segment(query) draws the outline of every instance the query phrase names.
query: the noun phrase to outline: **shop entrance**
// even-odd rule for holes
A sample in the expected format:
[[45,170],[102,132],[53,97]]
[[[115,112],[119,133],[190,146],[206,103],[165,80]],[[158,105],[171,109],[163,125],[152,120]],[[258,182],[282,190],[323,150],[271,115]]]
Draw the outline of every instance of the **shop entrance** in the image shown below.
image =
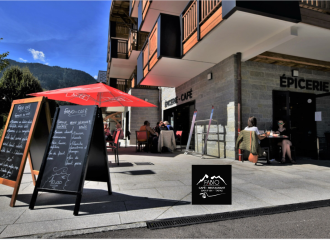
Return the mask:
[[292,142],[296,149],[296,155],[301,156],[315,158],[317,157],[316,130],[315,114],[316,108],[315,94],[301,93],[297,92],[281,91],[277,91],[273,90],[273,130],[278,129],[277,121],[280,119],[286,123],[285,127],[291,131],[291,138]]
[[[182,145],[186,145],[188,140],[189,133],[192,119],[195,108],[195,101],[191,101],[191,102],[186,103],[170,109],[164,111],[164,121],[168,121],[173,127],[175,131],[183,131],[182,136]],[[191,141],[191,145],[194,146],[194,134]]]

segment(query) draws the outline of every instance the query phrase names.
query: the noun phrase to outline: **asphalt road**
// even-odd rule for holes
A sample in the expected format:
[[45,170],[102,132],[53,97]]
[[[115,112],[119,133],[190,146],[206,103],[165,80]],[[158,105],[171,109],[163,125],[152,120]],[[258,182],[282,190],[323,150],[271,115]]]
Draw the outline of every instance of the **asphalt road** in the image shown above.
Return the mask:
[[285,213],[245,218],[209,223],[193,225],[181,227],[163,229],[155,230],[151,230],[144,228],[121,230],[74,236],[71,237],[67,236],[64,238],[132,238],[136,239],[143,238],[173,238],[171,239],[178,238],[330,238],[330,206],[321,208]]

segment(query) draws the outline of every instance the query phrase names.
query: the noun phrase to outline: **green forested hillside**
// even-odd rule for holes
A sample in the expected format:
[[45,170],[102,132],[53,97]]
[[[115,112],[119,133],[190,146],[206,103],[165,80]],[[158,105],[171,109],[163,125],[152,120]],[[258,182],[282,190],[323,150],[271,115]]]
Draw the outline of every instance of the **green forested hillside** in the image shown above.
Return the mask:
[[[18,66],[21,68],[28,67],[31,73],[36,77],[37,77],[41,84],[42,88],[47,90],[51,90],[55,89],[75,86],[96,83],[95,79],[87,73],[79,70],[75,70],[67,68],[62,68],[57,66],[53,66],[53,67],[38,63],[27,63],[17,62],[13,60],[8,59],[10,66]],[[3,70],[0,74],[0,79],[2,76]]]

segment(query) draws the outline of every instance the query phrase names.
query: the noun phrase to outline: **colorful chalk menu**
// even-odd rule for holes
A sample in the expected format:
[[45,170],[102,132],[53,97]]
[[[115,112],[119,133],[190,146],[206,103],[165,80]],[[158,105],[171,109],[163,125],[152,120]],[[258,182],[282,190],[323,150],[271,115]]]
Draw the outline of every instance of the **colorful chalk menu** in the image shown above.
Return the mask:
[[13,109],[5,135],[2,146],[0,152],[0,178],[16,181],[23,157],[25,148],[28,141],[29,135],[37,107],[39,102],[29,102],[31,103],[16,104]]
[[49,147],[44,164],[45,164],[40,184],[40,189],[48,189],[60,191],[78,191],[81,178],[85,169],[85,165],[88,154],[90,141],[91,140],[96,110],[96,106],[64,106],[59,109],[58,117],[50,141]]

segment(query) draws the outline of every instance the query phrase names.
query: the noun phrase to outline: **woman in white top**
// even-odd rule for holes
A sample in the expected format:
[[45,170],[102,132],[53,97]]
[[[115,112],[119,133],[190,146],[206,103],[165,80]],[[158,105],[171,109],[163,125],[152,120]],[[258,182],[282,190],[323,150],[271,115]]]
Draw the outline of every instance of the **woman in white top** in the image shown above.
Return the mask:
[[265,137],[266,139],[266,135],[265,134],[261,135],[257,127],[257,119],[253,116],[248,119],[248,126],[243,130],[250,131],[255,131],[258,136],[259,141],[258,139],[258,141],[260,145],[260,140],[264,139]]

